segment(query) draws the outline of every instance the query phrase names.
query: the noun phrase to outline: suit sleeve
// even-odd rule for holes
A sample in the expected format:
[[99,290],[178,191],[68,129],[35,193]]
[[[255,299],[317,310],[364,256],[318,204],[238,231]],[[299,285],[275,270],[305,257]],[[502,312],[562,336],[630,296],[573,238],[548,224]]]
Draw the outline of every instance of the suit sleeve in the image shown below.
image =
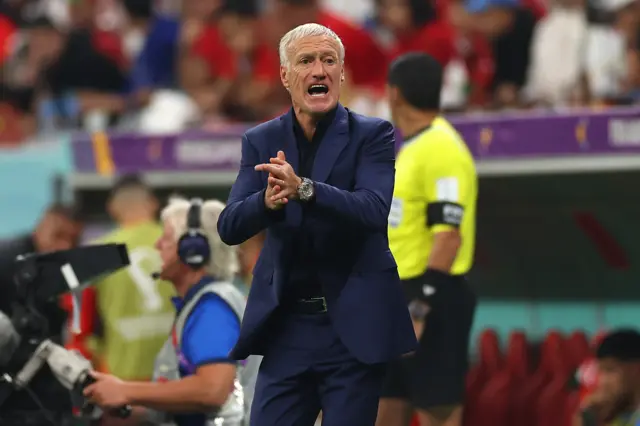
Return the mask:
[[341,190],[325,183],[315,182],[315,208],[338,219],[348,221],[355,226],[371,229],[386,230],[394,186],[395,170],[395,139],[394,130],[391,124],[385,121],[378,125],[373,133],[364,144],[357,167],[354,191]]
[[223,242],[229,245],[237,245],[242,243],[260,232],[274,222],[285,218],[282,210],[276,212],[268,210],[264,202],[266,188],[264,188],[260,175],[254,168],[258,163],[259,159],[257,150],[253,147],[245,134],[242,139],[242,155],[240,168],[238,176],[231,190],[226,207],[220,215],[217,225],[218,232]]

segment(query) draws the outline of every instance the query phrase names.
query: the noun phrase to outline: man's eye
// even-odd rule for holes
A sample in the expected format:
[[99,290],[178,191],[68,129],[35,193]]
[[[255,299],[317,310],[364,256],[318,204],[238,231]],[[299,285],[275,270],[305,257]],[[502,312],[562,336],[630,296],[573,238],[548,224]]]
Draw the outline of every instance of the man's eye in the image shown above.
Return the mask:
[[336,62],[335,59],[331,58],[328,58],[324,61],[329,64],[334,64]]

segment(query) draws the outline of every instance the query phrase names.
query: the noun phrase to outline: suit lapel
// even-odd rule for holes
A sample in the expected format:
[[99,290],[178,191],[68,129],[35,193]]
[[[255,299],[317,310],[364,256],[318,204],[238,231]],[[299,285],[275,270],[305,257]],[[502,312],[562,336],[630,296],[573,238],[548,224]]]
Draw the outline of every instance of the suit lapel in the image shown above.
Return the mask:
[[338,104],[335,118],[329,127],[321,142],[315,157],[311,178],[315,181],[325,182],[329,175],[338,157],[344,149],[348,142],[348,133],[349,129],[348,118],[348,111],[340,104]]
[[[298,173],[299,165],[299,153],[294,133],[293,114],[293,109],[290,109],[283,117],[282,122],[284,126],[283,132],[284,138],[284,145],[282,148],[285,154],[286,160],[292,167],[296,173]],[[276,157],[277,151],[281,148],[277,148],[275,152],[272,153],[273,157]]]

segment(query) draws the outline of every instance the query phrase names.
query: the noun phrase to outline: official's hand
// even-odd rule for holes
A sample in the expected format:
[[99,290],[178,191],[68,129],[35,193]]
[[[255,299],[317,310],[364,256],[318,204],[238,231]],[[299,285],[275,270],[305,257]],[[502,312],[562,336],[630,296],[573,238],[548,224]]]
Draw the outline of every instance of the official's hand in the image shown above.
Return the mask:
[[130,404],[129,398],[127,392],[127,386],[125,382],[112,375],[104,374],[96,372],[91,372],[92,377],[97,381],[86,387],[83,392],[84,396],[89,399],[100,407],[109,409],[118,408]]
[[255,170],[269,172],[269,185],[275,187],[279,187],[279,191],[270,197],[273,202],[280,200],[294,200],[298,198],[298,188],[302,181],[295,173],[291,165],[287,163],[283,152],[279,150],[277,158],[270,158],[270,164],[260,164],[255,166]]
[[[268,185],[265,194],[265,204],[269,209],[274,210],[278,210],[282,208],[288,201],[285,197],[285,199],[274,200],[273,197],[277,194],[281,192],[281,188],[275,181],[275,177],[269,172]],[[285,161],[285,153],[279,150],[277,159],[271,158],[270,161],[278,160]]]

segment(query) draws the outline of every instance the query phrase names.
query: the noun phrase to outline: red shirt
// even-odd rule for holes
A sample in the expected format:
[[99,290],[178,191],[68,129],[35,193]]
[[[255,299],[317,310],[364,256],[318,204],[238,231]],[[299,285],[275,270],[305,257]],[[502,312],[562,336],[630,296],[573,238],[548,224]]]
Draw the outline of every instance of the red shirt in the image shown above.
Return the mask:
[[0,64],[4,63],[4,62],[8,57],[11,53],[11,40],[15,32],[15,26],[10,19],[4,16],[0,15]]
[[333,30],[341,39],[346,51],[345,66],[349,76],[350,82],[355,86],[362,86],[374,88],[383,88],[386,81],[386,55],[382,49],[365,29],[359,27],[336,15],[322,11],[316,16],[316,22]]
[[[206,62],[209,68],[210,75],[215,78],[222,78],[226,80],[235,80],[239,74],[240,60],[238,54],[229,48],[218,28],[210,24],[195,41],[192,47],[192,51],[198,56]],[[261,43],[256,46],[253,52],[251,68],[251,74],[254,79],[261,81],[273,81],[279,78],[279,64],[276,51],[274,61],[272,49],[265,44]]]
[[451,25],[444,21],[436,21],[413,32],[406,34],[399,38],[390,53],[390,61],[401,55],[411,52],[423,52],[432,56],[445,67],[452,59],[461,58],[465,62],[472,87],[471,103],[482,103],[480,93],[488,88],[493,78],[493,60],[492,53],[489,43],[482,37],[475,35],[464,37],[460,36]]

